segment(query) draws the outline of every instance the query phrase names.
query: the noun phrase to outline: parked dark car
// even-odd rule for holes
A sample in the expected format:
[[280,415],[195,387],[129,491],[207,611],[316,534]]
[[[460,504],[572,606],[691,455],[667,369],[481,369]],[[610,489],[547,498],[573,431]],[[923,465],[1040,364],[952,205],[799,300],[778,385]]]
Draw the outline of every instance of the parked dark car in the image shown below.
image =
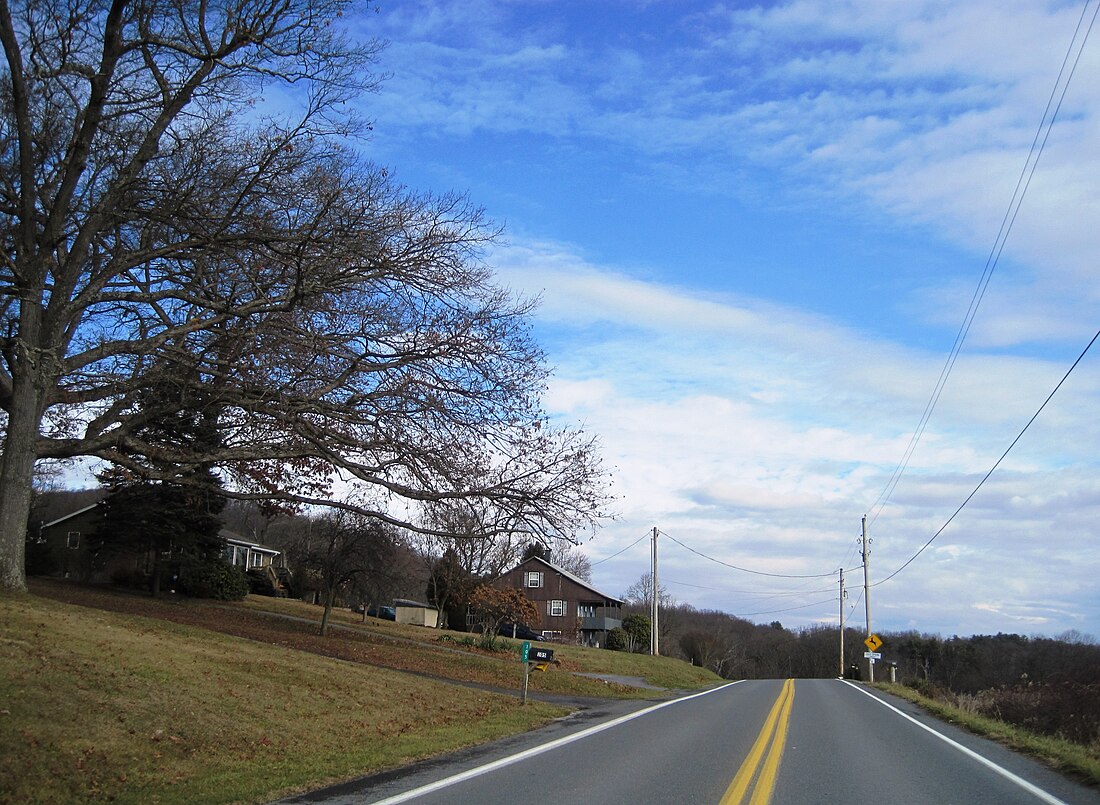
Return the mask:
[[[373,617],[394,621],[396,616],[394,607],[384,606],[372,606],[367,609],[366,614]],[[352,609],[355,613],[363,613],[363,604],[359,604]]]
[[544,639],[541,633],[537,632],[525,625],[515,625],[513,634],[513,624],[509,623],[502,623],[498,628],[498,634],[504,636],[525,640],[535,640],[540,641]]

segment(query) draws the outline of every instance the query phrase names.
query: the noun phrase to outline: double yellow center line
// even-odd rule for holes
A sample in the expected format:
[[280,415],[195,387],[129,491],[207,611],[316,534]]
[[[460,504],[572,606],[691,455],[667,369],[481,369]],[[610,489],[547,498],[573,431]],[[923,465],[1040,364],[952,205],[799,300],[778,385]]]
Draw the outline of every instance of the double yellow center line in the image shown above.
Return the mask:
[[782,690],[771,710],[762,729],[745,760],[721,800],[719,805],[741,805],[754,779],[755,783],[749,805],[767,805],[774,791],[780,762],[784,749],[794,695],[794,679],[789,679],[784,682]]

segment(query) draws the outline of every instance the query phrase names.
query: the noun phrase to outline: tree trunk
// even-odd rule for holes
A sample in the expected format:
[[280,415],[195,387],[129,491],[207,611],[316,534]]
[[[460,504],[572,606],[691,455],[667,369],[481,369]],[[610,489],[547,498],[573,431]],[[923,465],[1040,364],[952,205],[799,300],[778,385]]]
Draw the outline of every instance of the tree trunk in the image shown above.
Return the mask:
[[335,596],[335,588],[333,587],[325,592],[323,613],[320,628],[320,634],[322,637],[327,636],[329,620],[333,605]]
[[162,554],[159,543],[155,539],[153,542],[154,560],[152,569],[151,586],[151,593],[154,598],[159,598],[161,589],[161,580],[163,571]]
[[34,466],[37,458],[36,445],[40,424],[42,395],[34,381],[37,374],[29,359],[24,358],[20,361],[28,371],[18,372],[13,379],[12,394],[6,431],[3,442],[3,452],[0,456],[0,591],[26,591],[25,558],[25,541],[32,499]]
[[29,440],[25,435],[27,428],[16,421],[13,415],[9,420],[3,455],[0,459],[0,591],[26,591],[25,562],[25,540],[32,498],[32,482],[35,454],[32,446],[34,430]]

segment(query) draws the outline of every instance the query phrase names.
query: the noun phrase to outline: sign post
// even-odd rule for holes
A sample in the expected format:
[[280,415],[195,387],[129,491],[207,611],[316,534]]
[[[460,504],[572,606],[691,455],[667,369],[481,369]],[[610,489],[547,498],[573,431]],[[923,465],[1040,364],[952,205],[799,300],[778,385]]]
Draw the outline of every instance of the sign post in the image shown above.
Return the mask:
[[881,659],[881,654],[877,652],[883,643],[882,639],[876,633],[872,633],[863,641],[869,650],[863,654],[868,660],[870,681],[874,683],[874,668],[876,660]]
[[529,676],[530,670],[529,657],[531,645],[530,641],[523,641],[521,648],[521,662],[523,670],[522,693],[522,702],[525,706],[527,702],[527,696]]

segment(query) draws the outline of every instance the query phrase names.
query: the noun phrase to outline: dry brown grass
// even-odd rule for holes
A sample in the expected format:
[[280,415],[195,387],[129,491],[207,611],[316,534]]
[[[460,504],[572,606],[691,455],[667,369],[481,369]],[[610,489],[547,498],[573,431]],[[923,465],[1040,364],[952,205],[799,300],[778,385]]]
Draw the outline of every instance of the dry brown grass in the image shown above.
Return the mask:
[[305,631],[263,630],[248,612],[227,612],[223,630],[209,631],[210,609],[115,597],[116,608],[156,609],[157,617],[78,606],[33,595],[0,597],[0,803],[135,802],[259,802],[290,792],[391,767],[444,751],[532,728],[565,712],[542,703],[521,707],[516,698],[456,687],[308,650],[314,641]]
[[[32,591],[55,599],[112,611],[140,614],[345,660],[507,690],[516,690],[519,678],[518,641],[502,638],[497,642],[510,650],[494,653],[437,640],[445,634],[457,639],[466,635],[370,618],[364,624],[362,616],[346,610],[334,610],[332,622],[340,626],[324,638],[319,635],[321,607],[298,601],[250,595],[245,602],[229,604],[183,598],[160,600],[107,588],[95,588],[54,581],[32,580]],[[560,663],[553,672],[531,676],[532,691],[575,697],[652,698],[653,691],[575,676],[572,672],[601,672],[645,677],[651,684],[672,689],[697,689],[721,682],[713,673],[678,660],[553,644]]]
[[1034,756],[1048,765],[1094,787],[1100,787],[1100,744],[1096,741],[1083,745],[1057,735],[1042,734],[983,713],[983,707],[977,696],[969,695],[960,696],[931,686],[923,686],[923,692],[904,685],[876,683],[876,687],[913,702],[935,715],[975,733],[999,742],[1017,751]]
[[[300,602],[257,597],[235,604],[150,597],[56,581],[31,580],[31,595],[0,598],[0,803],[118,802],[122,803],[259,802],[530,729],[567,711],[538,702],[522,708],[515,694],[521,674],[513,640],[511,653],[494,654],[438,642],[440,631],[363,618],[345,610],[333,614],[340,627],[323,639],[318,633],[321,608]],[[531,690],[577,696],[647,697],[653,692],[577,677],[568,671],[597,671],[641,676],[669,688],[700,688],[716,683],[717,677],[678,661],[555,645],[562,663],[546,674],[532,674]],[[426,677],[493,687],[497,692],[472,690]]]

